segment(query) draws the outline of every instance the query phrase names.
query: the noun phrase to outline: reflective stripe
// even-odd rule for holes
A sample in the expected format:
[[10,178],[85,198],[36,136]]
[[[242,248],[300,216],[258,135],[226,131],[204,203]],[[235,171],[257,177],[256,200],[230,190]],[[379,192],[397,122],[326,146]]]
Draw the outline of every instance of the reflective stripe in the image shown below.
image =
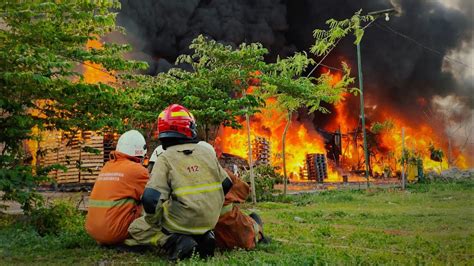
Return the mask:
[[89,199],[88,204],[89,208],[90,207],[108,208],[120,206],[131,203],[135,205],[136,203],[136,201],[134,199],[130,198],[124,198],[126,199],[116,200],[115,201],[109,200],[99,200]]
[[210,192],[219,190],[223,187],[221,182],[216,182],[212,183],[204,184],[192,186],[178,187],[173,193],[177,196],[182,196],[192,194],[198,194]]
[[159,118],[164,118],[165,116],[165,112],[161,112],[159,115]]
[[158,246],[158,242],[163,236],[162,232],[160,232],[158,233],[150,239],[150,244],[155,245],[153,246]]
[[165,203],[165,205],[163,205],[164,215],[164,223],[165,228],[167,228],[178,231],[183,232],[195,234],[203,234],[208,231],[212,229],[213,228],[207,227],[184,227],[179,225],[171,219],[169,215],[168,207]]
[[233,203],[229,203],[231,204],[225,205],[223,206],[220,213],[220,216],[222,216],[227,213],[231,211],[232,211],[233,207]]
[[180,111],[176,112],[171,112],[171,117],[178,117],[182,116],[186,117],[190,117],[190,116],[187,112],[183,111]]

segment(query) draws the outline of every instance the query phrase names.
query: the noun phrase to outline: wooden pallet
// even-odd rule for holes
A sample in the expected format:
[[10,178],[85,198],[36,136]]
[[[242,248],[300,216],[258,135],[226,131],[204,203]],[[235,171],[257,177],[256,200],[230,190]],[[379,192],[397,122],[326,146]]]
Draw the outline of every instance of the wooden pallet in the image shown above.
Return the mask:
[[[67,170],[66,172],[59,170],[51,171],[48,177],[55,179],[58,184],[85,183],[89,183],[94,182],[104,163],[104,152],[103,137],[93,132],[82,132],[75,135],[72,140],[67,139],[65,134],[58,132],[46,132],[41,143],[42,149],[48,151],[45,156],[41,159],[40,163],[45,166],[56,164],[63,165]],[[100,151],[96,154],[83,151],[83,147],[91,147]],[[79,163],[82,169],[77,168]]]

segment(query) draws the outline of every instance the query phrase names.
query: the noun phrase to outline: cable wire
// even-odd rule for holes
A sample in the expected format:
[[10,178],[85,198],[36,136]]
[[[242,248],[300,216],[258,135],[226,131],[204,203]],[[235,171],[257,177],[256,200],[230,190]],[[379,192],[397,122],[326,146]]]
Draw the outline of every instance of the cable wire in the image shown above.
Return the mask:
[[459,60],[454,59],[447,56],[443,53],[439,51],[425,45],[413,38],[394,29],[387,25],[382,25],[378,23],[374,24],[380,29],[385,31],[390,32],[408,40],[425,49],[440,56],[449,61],[460,64],[464,66],[469,68],[474,69],[473,67]]
[[320,65],[325,67],[331,70],[336,70],[334,71],[342,72],[343,74],[344,70],[336,67],[335,67],[320,63]]

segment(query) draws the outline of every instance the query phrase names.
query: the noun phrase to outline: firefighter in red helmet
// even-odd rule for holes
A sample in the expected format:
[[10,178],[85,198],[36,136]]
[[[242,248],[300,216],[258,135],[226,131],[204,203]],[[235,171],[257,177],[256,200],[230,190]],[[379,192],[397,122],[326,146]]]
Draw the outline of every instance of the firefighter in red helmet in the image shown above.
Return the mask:
[[146,186],[142,199],[145,215],[132,223],[129,228],[130,237],[125,243],[129,245],[151,245],[158,246],[164,249],[170,260],[182,259],[191,256],[194,250],[202,257],[213,255],[215,246],[215,238],[213,230],[219,218],[225,195],[232,186],[231,180],[218,162],[214,152],[204,145],[198,145],[196,125],[193,115],[181,105],[173,104],[166,108],[158,117],[158,131],[163,150],[157,157],[151,173],[150,179]]

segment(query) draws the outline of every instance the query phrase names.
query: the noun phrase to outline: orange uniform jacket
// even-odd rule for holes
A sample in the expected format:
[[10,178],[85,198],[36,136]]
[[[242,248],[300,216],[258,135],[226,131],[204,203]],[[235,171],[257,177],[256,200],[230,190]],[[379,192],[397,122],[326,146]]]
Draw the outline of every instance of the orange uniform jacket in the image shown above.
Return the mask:
[[132,221],[140,216],[142,207],[138,204],[144,191],[144,188],[149,178],[148,172],[140,163],[137,158],[116,151],[111,153],[111,160],[104,165],[95,183],[89,199],[89,206],[85,226],[88,234],[98,242],[105,245],[122,243],[128,236],[128,228]]
[[242,181],[229,171],[227,171],[228,175],[232,179],[233,185],[230,191],[226,195],[223,210],[214,231],[216,236],[216,243],[218,247],[226,249],[238,248],[253,249],[256,245],[256,241],[259,237],[258,233],[258,229],[256,230],[255,226],[257,226],[254,220],[241,212],[239,207],[232,203],[244,203],[250,192],[248,184]]

